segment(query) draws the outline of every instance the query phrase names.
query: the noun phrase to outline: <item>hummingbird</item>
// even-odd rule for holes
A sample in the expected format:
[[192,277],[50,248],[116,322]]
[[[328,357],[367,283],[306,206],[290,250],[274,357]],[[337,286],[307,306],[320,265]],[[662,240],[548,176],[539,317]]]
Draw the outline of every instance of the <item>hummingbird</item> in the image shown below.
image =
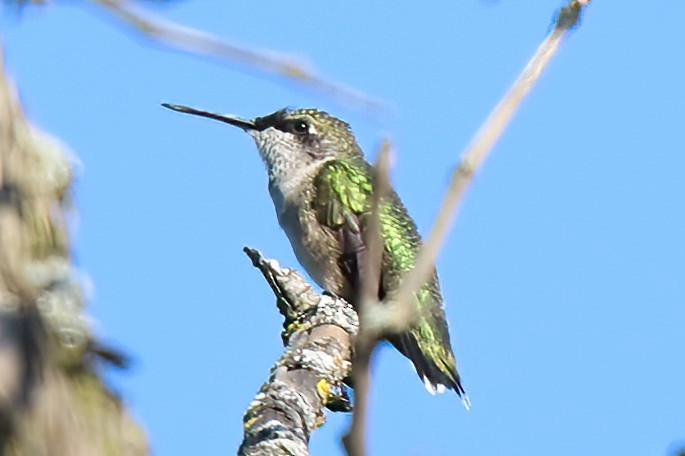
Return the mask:
[[[268,173],[268,188],[280,226],[286,234],[298,260],[315,282],[328,292],[343,298],[355,305],[360,284],[360,270],[364,263],[365,245],[364,230],[369,222],[374,184],[374,169],[366,160],[347,122],[316,109],[284,109],[252,120],[200,110],[186,106],[163,104],[167,109],[214,119],[242,129],[253,138]],[[412,362],[426,389],[433,394],[450,389],[456,391],[468,409],[469,403],[458,373],[449,335],[436,271],[414,296],[418,310],[418,320],[403,334],[387,336],[387,340]],[[404,274],[412,268],[422,241],[416,226],[396,192],[392,190],[379,203],[380,232],[383,248],[378,296],[381,301],[398,289]]]

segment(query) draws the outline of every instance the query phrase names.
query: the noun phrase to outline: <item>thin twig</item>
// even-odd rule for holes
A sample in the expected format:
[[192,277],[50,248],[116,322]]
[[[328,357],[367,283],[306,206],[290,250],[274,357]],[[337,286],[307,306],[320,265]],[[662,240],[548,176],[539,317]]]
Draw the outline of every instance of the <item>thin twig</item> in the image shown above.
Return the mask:
[[357,311],[360,318],[360,327],[355,343],[355,352],[352,373],[354,389],[354,403],[352,420],[350,428],[343,440],[347,453],[352,456],[363,456],[365,452],[365,445],[366,423],[370,382],[370,363],[373,352],[380,335],[375,325],[370,324],[370,320],[375,320],[374,313],[382,304],[378,300],[383,249],[380,226],[380,209],[383,199],[390,191],[389,166],[390,168],[389,152],[391,146],[389,140],[384,140],[379,148],[375,168],[375,182],[369,222],[364,233],[366,250],[360,276],[361,284]]
[[[395,312],[396,322],[408,324],[414,311],[413,296],[430,277],[433,272],[435,259],[455,215],[455,211],[474,175],[485,160],[493,146],[511,119],[524,97],[530,90],[570,29],[577,24],[583,7],[587,6],[589,1],[572,0],[567,6],[562,8],[557,15],[554,26],[519,77],[504,97],[492,112],[464,153],[460,163],[451,176],[450,183],[429,236],[417,256],[414,269],[407,274],[398,292]],[[401,330],[401,327],[393,329]]]
[[366,251],[361,275],[360,300],[361,305],[359,311],[363,319],[369,315],[372,308],[378,305],[378,292],[381,274],[383,247],[381,232],[380,214],[382,201],[391,192],[391,187],[389,174],[391,142],[384,138],[379,147],[374,168],[374,192],[372,196],[370,217],[364,234]]
[[240,62],[269,73],[273,73],[324,93],[368,111],[376,112],[382,109],[383,103],[357,90],[322,77],[302,63],[302,59],[292,55],[251,48],[224,40],[206,32],[170,21],[154,15],[150,12],[142,10],[138,5],[128,0],[93,0],[105,8],[143,34],[170,47],[194,54],[213,56]]

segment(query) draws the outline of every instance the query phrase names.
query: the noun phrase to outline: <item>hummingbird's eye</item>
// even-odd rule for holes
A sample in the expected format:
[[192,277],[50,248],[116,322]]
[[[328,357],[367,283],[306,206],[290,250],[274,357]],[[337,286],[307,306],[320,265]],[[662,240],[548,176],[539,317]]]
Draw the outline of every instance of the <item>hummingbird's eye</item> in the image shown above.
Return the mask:
[[291,127],[291,131],[296,134],[302,135],[303,134],[307,134],[309,131],[309,126],[307,122],[303,120],[296,120],[292,122]]

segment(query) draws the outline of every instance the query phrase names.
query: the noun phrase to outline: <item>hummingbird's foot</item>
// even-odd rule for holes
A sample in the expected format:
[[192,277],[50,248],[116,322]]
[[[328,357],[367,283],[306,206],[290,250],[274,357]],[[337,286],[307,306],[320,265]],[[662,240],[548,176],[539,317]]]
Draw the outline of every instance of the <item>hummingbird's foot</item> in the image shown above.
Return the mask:
[[328,394],[328,401],[325,407],[334,412],[351,412],[353,408],[352,389],[343,383],[342,383],[332,386]]
[[328,296],[334,299],[338,299],[341,297],[334,293],[327,290],[323,290],[322,294],[325,296]]

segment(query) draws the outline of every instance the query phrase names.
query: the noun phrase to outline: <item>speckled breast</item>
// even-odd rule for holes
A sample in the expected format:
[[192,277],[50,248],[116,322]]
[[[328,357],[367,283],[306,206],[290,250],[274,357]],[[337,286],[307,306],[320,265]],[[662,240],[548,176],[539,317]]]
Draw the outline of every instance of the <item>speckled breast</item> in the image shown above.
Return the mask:
[[340,242],[336,234],[329,228],[320,225],[311,204],[314,193],[313,189],[305,185],[296,194],[285,195],[275,186],[270,186],[269,190],[273,200],[277,217],[280,225],[287,235],[297,259],[314,281],[325,290],[342,297],[351,298],[352,292],[349,283],[342,273],[338,260],[342,253]]

